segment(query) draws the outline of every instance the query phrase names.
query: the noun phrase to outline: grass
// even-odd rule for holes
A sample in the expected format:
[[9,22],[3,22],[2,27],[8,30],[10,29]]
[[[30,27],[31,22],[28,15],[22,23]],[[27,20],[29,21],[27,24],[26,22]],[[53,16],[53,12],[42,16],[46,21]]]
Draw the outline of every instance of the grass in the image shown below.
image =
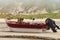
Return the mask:
[[47,18],[48,17],[52,18],[56,19],[54,18],[59,19],[60,17],[60,13],[54,13],[56,14],[50,13],[46,14],[40,14],[28,15],[21,15],[17,16],[19,15],[15,16],[17,15],[5,14],[0,14],[0,18],[8,18],[6,17],[13,18],[22,17],[23,18],[27,18],[31,19],[32,17],[39,18]]

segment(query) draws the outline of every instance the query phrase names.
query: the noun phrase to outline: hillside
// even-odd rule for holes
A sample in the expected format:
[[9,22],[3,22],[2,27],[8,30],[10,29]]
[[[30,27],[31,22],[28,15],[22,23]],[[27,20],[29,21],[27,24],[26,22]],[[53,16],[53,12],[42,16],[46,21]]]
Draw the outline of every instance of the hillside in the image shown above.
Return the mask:
[[22,0],[3,0],[5,1],[1,0],[0,3],[0,13],[6,13],[7,14],[8,13],[13,14],[26,13],[40,13],[38,14],[47,13],[60,13],[60,1],[58,0],[24,0],[26,1]]

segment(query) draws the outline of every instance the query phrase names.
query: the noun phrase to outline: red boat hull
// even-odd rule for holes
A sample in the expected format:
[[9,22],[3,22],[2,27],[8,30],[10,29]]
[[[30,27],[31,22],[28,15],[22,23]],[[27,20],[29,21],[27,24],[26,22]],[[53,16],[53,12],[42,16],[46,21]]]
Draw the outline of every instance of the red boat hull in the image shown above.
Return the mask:
[[24,24],[13,22],[15,21],[9,21],[8,23],[7,21],[7,25],[10,27],[15,28],[29,28],[38,29],[42,29],[47,27],[46,24],[43,23],[39,24],[34,24],[24,23]]

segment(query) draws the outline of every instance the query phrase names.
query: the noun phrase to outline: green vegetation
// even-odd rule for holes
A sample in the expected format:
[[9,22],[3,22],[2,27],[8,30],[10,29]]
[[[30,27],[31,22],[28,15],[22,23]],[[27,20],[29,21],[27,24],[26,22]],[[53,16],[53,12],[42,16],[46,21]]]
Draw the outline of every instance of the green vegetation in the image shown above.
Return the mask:
[[46,14],[41,14],[29,15],[17,15],[5,14],[0,14],[0,18],[7,18],[8,17],[13,19],[14,17],[14,19],[19,17],[26,18],[33,18],[31,17],[40,18],[45,18],[50,17],[51,18],[55,18],[59,19],[60,17],[60,13],[54,13],[56,14],[50,13]]

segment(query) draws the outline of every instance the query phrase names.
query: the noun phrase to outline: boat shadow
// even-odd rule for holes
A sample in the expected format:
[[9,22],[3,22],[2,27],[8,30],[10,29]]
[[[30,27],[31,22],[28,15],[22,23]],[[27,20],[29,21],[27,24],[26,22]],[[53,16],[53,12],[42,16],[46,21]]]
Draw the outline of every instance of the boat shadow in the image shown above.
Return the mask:
[[0,32],[5,32],[16,33],[25,33],[36,34],[41,34],[44,33],[42,34],[47,33],[54,33],[49,31],[43,32],[23,32],[11,31],[2,31]]

